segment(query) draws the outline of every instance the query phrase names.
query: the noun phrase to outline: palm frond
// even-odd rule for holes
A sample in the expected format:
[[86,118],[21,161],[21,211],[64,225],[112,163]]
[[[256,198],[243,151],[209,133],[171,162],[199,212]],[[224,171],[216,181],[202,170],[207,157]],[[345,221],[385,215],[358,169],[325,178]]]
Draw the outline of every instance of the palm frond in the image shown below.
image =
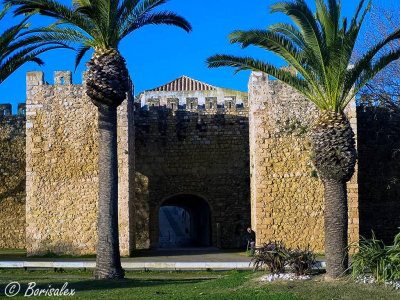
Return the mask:
[[90,46],[95,45],[96,41],[90,36],[86,35],[75,27],[74,26],[64,25],[61,27],[51,25],[46,27],[42,27],[30,30],[26,33],[30,34],[30,39],[36,39],[39,41],[52,41],[56,42],[57,41],[77,43]]
[[377,53],[390,42],[395,40],[400,39],[400,29],[398,29],[380,42],[367,51],[355,64],[353,68],[346,74],[346,78],[344,80],[343,88],[345,93],[350,91],[352,87],[360,77],[363,72],[369,67],[371,62]]
[[[19,15],[28,13],[32,15],[36,13],[57,19],[53,24],[44,28],[43,27],[36,30],[36,35],[38,35],[44,40],[60,41],[73,43],[91,47],[95,49],[99,48],[103,49],[118,48],[119,42],[133,31],[146,25],[155,24],[162,24],[173,25],[182,28],[188,32],[191,32],[191,26],[183,17],[171,12],[152,12],[156,7],[167,2],[167,0],[73,0],[71,8],[54,0],[5,0],[5,2],[16,6],[15,14]],[[77,61],[81,60],[80,54],[82,47],[78,52]]]
[[190,24],[182,17],[174,13],[170,12],[157,12],[155,13],[150,13],[146,14],[131,24],[131,26],[125,30],[121,36],[124,37],[129,34],[133,31],[142,27],[146,25],[158,25],[162,24],[167,25],[173,25],[181,28],[189,33],[192,29]]
[[307,98],[314,102],[317,106],[323,108],[319,98],[314,95],[310,89],[308,83],[304,79],[300,78],[288,71],[274,67],[274,66],[265,62],[248,57],[242,57],[220,54],[207,58],[206,62],[209,68],[225,67],[227,66],[236,68],[235,73],[244,70],[249,70],[262,72],[270,75],[292,87]]
[[126,30],[131,27],[131,25],[141,18],[145,15],[149,13],[155,8],[160,5],[166,3],[166,0],[142,0],[138,1],[134,0],[132,1],[136,5],[130,4],[123,5],[130,0],[124,0],[123,4],[120,8],[125,10],[121,11],[121,16],[118,23],[119,24],[118,29],[122,36]]
[[244,49],[250,45],[256,46],[272,52],[284,59],[300,73],[310,86],[313,86],[322,102],[324,97],[318,86],[316,77],[306,70],[304,66],[311,63],[308,56],[304,55],[304,51],[299,51],[292,42],[292,41],[283,36],[267,30],[252,30],[248,31],[234,31],[229,36],[231,43],[240,43]]
[[[39,38],[33,35],[31,30],[28,30],[30,25],[27,22],[30,16],[26,16],[17,24],[5,30],[0,36],[0,83],[2,82],[17,69],[25,63],[31,61],[41,65],[44,62],[37,56],[49,50],[61,48],[71,48],[67,45],[59,41],[50,41]],[[0,13],[0,21],[2,19],[9,8],[11,4],[7,4],[4,9]]]
[[2,19],[10,8],[11,6],[12,5],[8,4],[7,5],[6,4],[0,13],[0,20]]
[[66,48],[60,45],[61,46],[54,45],[56,46],[43,47],[37,50],[32,51],[32,49],[39,47],[26,48],[20,51],[15,53],[11,56],[5,61],[0,63],[0,84],[9,76],[16,70],[25,63],[31,61],[43,66],[44,62],[37,56],[47,51],[60,48]]
[[[290,18],[295,25],[280,22],[267,28],[267,30],[234,31],[229,37],[232,43],[239,43],[242,47],[255,46],[271,52],[279,56],[298,71],[301,77],[301,86],[297,80],[288,82],[287,78],[269,65],[247,57],[243,58],[223,55],[214,56],[207,61],[210,67],[229,66],[236,68],[236,72],[248,69],[261,71],[272,76],[293,87],[312,101],[321,109],[342,112],[356,92],[383,68],[399,57],[396,51],[381,57],[376,63],[372,64],[380,50],[392,41],[400,39],[400,28],[370,49],[360,60],[356,62],[353,68],[349,69],[353,51],[364,20],[371,7],[371,0],[368,3],[360,16],[365,0],[361,0],[351,21],[349,26],[346,18],[340,19],[341,2],[337,0],[316,0],[316,14],[312,13],[304,0],[280,1],[271,6],[271,13],[281,12]],[[359,81],[359,87],[353,90],[353,85]]]
[[336,41],[338,28],[339,26],[338,22],[338,18],[336,0],[334,0],[332,5],[332,0],[330,0],[329,5],[329,12],[325,4],[322,0],[316,0],[316,16],[318,21],[321,26],[323,38],[324,42],[325,41],[328,48],[333,46]]
[[9,28],[4,31],[0,37],[0,59],[3,59],[5,55],[6,56],[8,55],[10,46],[11,43],[18,38],[18,34],[24,29],[25,29],[30,26],[26,22],[28,18],[24,18],[20,23]]
[[304,51],[305,43],[304,39],[300,31],[293,26],[293,25],[285,23],[278,23],[273,25],[272,25],[267,28],[270,32],[275,33],[281,34],[285,36],[293,42],[299,47],[303,49]]
[[77,68],[77,67],[81,61],[81,60],[87,51],[90,50],[90,46],[82,46],[78,49],[75,62],[75,72]]
[[92,35],[95,28],[93,24],[81,14],[78,13],[72,9],[58,2],[50,0],[5,0],[3,1],[17,7],[14,14],[17,15],[33,14],[38,13],[47,16],[62,20],[80,28],[89,34]]
[[326,42],[324,39],[324,35],[321,31],[316,19],[304,0],[297,0],[293,2],[280,2],[271,6],[271,13],[278,12],[284,13],[291,18],[294,23],[298,26],[301,32],[309,50],[307,54],[313,56],[320,68],[314,70],[319,78],[325,89],[327,94],[331,94],[331,89],[326,68],[327,62],[329,59],[329,53],[327,50]]
[[348,103],[369,81],[383,69],[391,63],[400,58],[400,49],[397,49],[399,50],[389,52],[381,57],[379,59],[376,63],[365,66],[363,72],[359,78],[358,79],[359,82],[357,87],[355,89],[351,96],[347,99],[343,97],[342,97],[341,101],[342,101],[344,106],[347,106]]

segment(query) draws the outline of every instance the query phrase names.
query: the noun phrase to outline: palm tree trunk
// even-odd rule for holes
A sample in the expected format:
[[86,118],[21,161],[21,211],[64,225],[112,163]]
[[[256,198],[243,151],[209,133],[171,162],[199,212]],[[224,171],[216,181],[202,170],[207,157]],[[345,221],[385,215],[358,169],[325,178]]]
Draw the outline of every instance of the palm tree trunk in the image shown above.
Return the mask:
[[325,253],[327,268],[327,279],[333,279],[344,275],[348,267],[348,255],[346,250],[348,237],[348,216],[347,195],[346,182],[337,181],[332,179],[324,179],[325,209],[324,215],[325,223]]
[[94,275],[96,279],[115,279],[124,278],[124,271],[121,266],[119,247],[118,222],[118,171],[117,148],[117,112],[116,107],[102,104],[98,106],[99,147],[99,174],[98,178],[99,182],[98,215],[98,242],[97,251],[96,268]]

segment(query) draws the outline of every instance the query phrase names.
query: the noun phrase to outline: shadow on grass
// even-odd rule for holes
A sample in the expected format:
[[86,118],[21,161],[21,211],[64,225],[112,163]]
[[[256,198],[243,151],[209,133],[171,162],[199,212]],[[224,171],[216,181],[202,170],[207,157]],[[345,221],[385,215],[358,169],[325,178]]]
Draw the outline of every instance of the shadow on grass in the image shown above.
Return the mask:
[[[21,286],[21,292],[25,292],[27,290],[29,282],[40,282],[35,285],[34,289],[49,289],[49,286],[61,289],[64,284],[68,281],[68,285],[67,287],[69,290],[74,289],[76,293],[88,291],[96,291],[107,290],[124,289],[139,288],[154,287],[170,285],[178,285],[195,284],[216,279],[214,278],[184,279],[131,279],[127,278],[120,280],[91,280],[73,281],[69,282],[68,278],[65,278],[65,281],[60,281],[60,278],[57,278],[57,281],[45,281],[39,279],[35,280],[25,280],[27,279],[20,280]],[[0,298],[2,294],[8,282],[4,284],[0,284]],[[10,280],[11,282],[16,280]]]

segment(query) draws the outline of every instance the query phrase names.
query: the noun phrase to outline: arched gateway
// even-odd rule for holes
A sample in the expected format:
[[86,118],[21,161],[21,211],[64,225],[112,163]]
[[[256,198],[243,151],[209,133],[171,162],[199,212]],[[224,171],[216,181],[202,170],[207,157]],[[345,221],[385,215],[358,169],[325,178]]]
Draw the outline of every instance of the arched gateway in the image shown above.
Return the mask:
[[159,240],[158,244],[160,248],[171,247],[205,247],[211,245],[211,212],[208,203],[202,198],[198,196],[189,194],[181,194],[166,199],[160,206],[158,215],[159,219]]

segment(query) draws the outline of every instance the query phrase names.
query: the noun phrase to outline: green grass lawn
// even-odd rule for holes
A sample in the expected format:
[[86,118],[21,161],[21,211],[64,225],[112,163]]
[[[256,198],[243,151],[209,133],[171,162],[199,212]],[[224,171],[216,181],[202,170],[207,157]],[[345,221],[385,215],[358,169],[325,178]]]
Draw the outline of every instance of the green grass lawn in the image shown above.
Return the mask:
[[68,289],[75,289],[75,295],[70,298],[85,299],[260,299],[283,300],[306,299],[337,299],[366,300],[370,299],[385,300],[400,299],[400,292],[381,286],[357,284],[345,281],[324,283],[321,276],[316,276],[312,281],[285,281],[268,283],[259,281],[259,277],[266,273],[260,272],[179,272],[127,272],[127,279],[120,281],[94,281],[90,271],[70,271],[66,272],[7,270],[0,270],[0,297],[4,296],[4,291],[7,284],[13,281],[21,282],[21,293],[12,299],[21,299],[29,283],[34,282],[38,285],[34,288],[48,289],[50,284],[52,288],[60,288],[68,281]]
[[1,250],[0,248],[0,259],[3,258],[22,258],[26,257],[26,249],[6,249],[2,248]]

